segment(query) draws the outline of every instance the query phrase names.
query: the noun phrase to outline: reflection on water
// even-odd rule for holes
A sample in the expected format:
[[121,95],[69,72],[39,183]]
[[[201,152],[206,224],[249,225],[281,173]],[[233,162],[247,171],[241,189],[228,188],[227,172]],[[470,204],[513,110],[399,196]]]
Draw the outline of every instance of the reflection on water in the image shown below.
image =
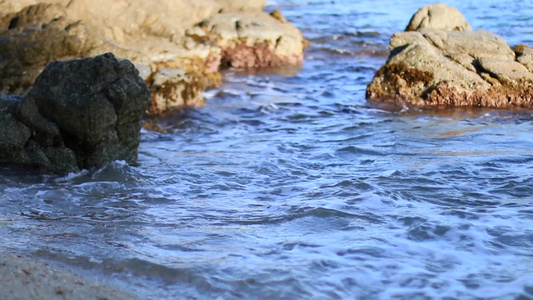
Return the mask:
[[[430,111],[385,111],[369,105],[364,99],[366,85],[385,60],[389,35],[403,27],[423,1],[404,3],[396,1],[276,1],[290,20],[296,22],[312,42],[302,69],[276,69],[257,71],[227,71],[225,86],[207,93],[209,100],[203,109],[177,112],[151,121],[167,132],[143,131],[138,167],[119,162],[95,172],[82,172],[63,177],[29,172],[18,168],[0,167],[0,247],[63,263],[123,284],[150,299],[201,298],[290,299],[313,298],[398,298],[403,299],[452,298],[461,299],[494,297],[525,299],[533,297],[533,141],[532,112],[470,109]],[[514,42],[529,42],[532,6],[526,2],[485,1],[482,6],[452,0],[474,25],[498,32]]]

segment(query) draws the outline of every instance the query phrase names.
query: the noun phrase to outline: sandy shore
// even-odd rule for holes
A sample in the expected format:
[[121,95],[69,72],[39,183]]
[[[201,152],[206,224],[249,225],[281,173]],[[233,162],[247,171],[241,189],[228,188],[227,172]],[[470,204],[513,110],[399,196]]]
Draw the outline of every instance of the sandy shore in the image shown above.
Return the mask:
[[103,300],[106,299],[141,299],[124,291],[92,281],[70,272],[51,267],[28,257],[6,253],[0,253],[0,299],[5,300],[23,300],[44,299],[42,300],[85,299]]

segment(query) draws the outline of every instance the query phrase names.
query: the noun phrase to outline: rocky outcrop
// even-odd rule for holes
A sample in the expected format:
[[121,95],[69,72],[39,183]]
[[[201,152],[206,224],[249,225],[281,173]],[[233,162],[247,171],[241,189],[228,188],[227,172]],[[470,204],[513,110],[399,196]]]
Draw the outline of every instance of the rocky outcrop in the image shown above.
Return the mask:
[[22,97],[0,97],[0,125],[2,129],[0,136],[0,162],[38,166],[53,172],[62,173],[101,167],[114,160],[124,160],[131,164],[136,161],[140,135],[141,120],[150,102],[149,90],[132,63],[126,60],[118,61],[111,53],[95,57],[65,61],[50,63],[39,76],[26,96]]
[[[471,31],[470,26],[454,13],[450,13],[449,21],[444,18],[448,13],[456,10],[439,4],[423,8],[413,17],[408,28],[417,30],[395,33],[390,40],[391,53],[385,65],[377,71],[374,78],[367,88],[367,99],[375,103],[384,104],[393,103],[402,106],[473,106],[496,107],[533,107],[533,96],[532,49],[524,45],[512,49],[503,38],[493,33],[482,30]],[[431,19],[423,21],[417,14],[428,15]]]
[[[245,67],[275,66],[285,64],[298,64],[302,61],[303,41],[301,33],[278,13],[273,17],[262,11],[266,0],[158,0],[154,1],[132,0],[109,1],[105,0],[4,0],[0,2],[0,93],[23,95],[46,65],[50,61],[94,56],[111,51],[118,57],[133,61],[152,90],[153,103],[149,113],[157,114],[171,107],[196,106],[203,104],[201,94],[206,88],[220,83],[219,68],[228,66]],[[178,74],[177,78],[169,78],[169,74]]]
[[231,13],[224,13],[215,15],[199,23],[197,27],[187,31],[187,35],[199,41],[206,40],[220,48],[220,62],[223,67],[229,66],[240,68],[245,68],[279,66],[290,64],[295,65],[301,63],[303,59],[302,48],[305,42],[301,32],[285,20],[280,11],[276,11],[273,15],[268,15],[262,12],[250,13],[246,15]]

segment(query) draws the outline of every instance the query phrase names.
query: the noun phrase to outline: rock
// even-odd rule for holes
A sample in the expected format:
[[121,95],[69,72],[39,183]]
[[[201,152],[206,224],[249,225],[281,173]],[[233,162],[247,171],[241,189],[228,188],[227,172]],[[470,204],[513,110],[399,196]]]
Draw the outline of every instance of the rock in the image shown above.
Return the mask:
[[[386,63],[375,75],[366,92],[367,99],[377,104],[392,104],[403,106],[473,106],[502,107],[533,107],[533,75],[530,70],[533,64],[530,48],[524,45],[514,51],[501,36],[482,30],[470,31],[444,30],[428,27],[412,31],[400,32],[393,35],[390,42],[391,53]],[[458,19],[453,14],[451,19]]]
[[245,15],[230,13],[217,14],[197,25],[205,32],[204,36],[211,42],[221,48],[221,65],[242,68],[262,67],[288,65],[299,65],[303,59],[303,51],[305,40],[300,31],[291,24],[286,22],[279,11],[274,18],[263,11]]
[[23,149],[29,139],[30,139],[31,133],[30,129],[16,118],[16,114],[17,106],[20,100],[20,98],[4,96],[0,96],[0,128],[3,128],[0,132],[0,157],[5,158],[5,160],[15,160]]
[[136,163],[140,134],[141,120],[150,102],[149,90],[132,63],[126,60],[119,61],[109,52],[100,56],[53,63],[49,64],[36,80],[27,95],[21,98],[3,96],[0,100],[0,126],[11,129],[0,134],[0,162],[39,166],[53,172],[62,173],[102,167],[114,160],[124,160],[130,163]]
[[521,45],[517,45],[514,49],[517,59],[518,62],[525,66],[528,70],[528,71],[533,72],[533,49],[527,46],[527,45],[519,44]]
[[188,76],[182,69],[165,69],[153,75],[151,82],[151,86],[152,100],[148,112],[150,114],[160,114],[172,107],[198,107],[204,105],[204,100],[202,96],[204,89],[205,83],[203,83],[201,78]]
[[431,5],[425,6],[419,9],[411,19],[405,31],[415,31],[424,28],[431,28],[443,30],[455,30],[459,31],[468,30],[468,31],[472,30],[471,26],[457,9],[441,3],[437,3]]
[[[219,82],[221,67],[235,66],[242,67],[271,66],[286,64],[299,64],[303,56],[302,38],[300,32],[287,22],[278,21],[262,11],[266,0],[157,0],[153,1],[133,0],[110,1],[106,0],[0,0],[0,93],[24,95],[46,65],[52,61],[95,56],[112,51],[116,56],[130,60],[138,66],[148,84],[155,82],[154,78],[168,76],[156,74],[166,69],[182,69],[187,82],[194,83],[196,93],[181,93],[179,88],[173,90],[176,94],[171,95],[169,91],[155,85],[152,90],[158,113],[164,110],[159,104],[164,103],[171,105],[165,109],[179,107],[177,103],[197,105],[202,102],[197,98],[204,89]],[[223,27],[227,25],[235,27],[221,32],[216,29],[210,34],[195,25],[208,23]],[[225,36],[234,30],[236,39],[226,40],[213,38],[220,32]],[[237,18],[242,26],[237,32],[233,18]],[[279,13],[275,17],[282,21],[283,16]],[[193,97],[181,99],[183,95]],[[266,30],[262,34],[257,29]]]
[[[209,70],[210,58],[208,57],[205,62],[200,59],[185,59],[162,62],[156,65],[156,68],[145,81],[150,86],[152,101],[147,113],[150,115],[157,115],[162,114],[172,109],[177,109],[186,107],[191,108],[199,107],[204,105],[204,99],[202,94],[206,88],[219,86],[222,80],[220,73]],[[219,62],[215,62],[217,71]],[[219,61],[220,57],[215,59]]]
[[515,61],[507,59],[494,58],[488,57],[482,57],[477,60],[480,70],[487,73],[493,77],[500,80],[504,80],[508,79],[513,80],[517,80],[522,78],[529,79],[533,79],[533,74],[529,72],[527,68],[523,65]]

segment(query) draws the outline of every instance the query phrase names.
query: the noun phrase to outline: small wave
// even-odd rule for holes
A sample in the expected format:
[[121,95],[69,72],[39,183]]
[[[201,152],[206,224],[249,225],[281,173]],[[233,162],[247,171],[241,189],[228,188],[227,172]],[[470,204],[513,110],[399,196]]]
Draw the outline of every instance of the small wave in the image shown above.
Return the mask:
[[354,146],[347,146],[341,148],[337,150],[337,153],[341,155],[352,154],[364,155],[377,156],[384,156],[388,154],[373,149],[365,148]]
[[379,223],[383,222],[381,218],[369,213],[359,214],[328,208],[318,207],[316,208],[309,208],[305,209],[301,208],[295,211],[285,215],[271,216],[263,216],[244,218],[246,217],[240,217],[237,219],[226,219],[225,221],[233,224],[248,225],[259,224],[263,225],[284,223],[306,218],[314,217],[319,218],[337,218],[356,219],[372,223]]

